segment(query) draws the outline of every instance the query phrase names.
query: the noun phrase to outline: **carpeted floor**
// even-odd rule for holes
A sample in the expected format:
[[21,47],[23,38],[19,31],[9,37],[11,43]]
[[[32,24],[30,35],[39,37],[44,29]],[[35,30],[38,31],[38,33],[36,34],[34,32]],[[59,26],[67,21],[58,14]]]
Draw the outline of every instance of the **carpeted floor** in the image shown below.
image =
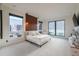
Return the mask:
[[[50,41],[41,47],[36,46],[30,43],[25,41],[17,44],[6,47],[0,49],[0,56],[68,56],[77,55],[74,53],[74,49],[70,48],[68,41],[68,40],[56,38],[52,38]],[[78,56],[78,53],[77,54]]]

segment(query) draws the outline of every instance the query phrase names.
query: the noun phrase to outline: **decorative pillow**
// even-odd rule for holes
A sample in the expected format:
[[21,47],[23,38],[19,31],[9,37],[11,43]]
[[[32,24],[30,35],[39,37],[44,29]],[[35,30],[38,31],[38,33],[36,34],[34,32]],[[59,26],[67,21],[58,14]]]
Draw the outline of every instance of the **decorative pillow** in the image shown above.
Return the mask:
[[26,31],[26,35],[29,35],[29,33],[30,32]]
[[29,35],[33,35],[34,37],[35,33],[33,31],[29,31]]
[[27,30],[26,35],[30,35],[35,36],[35,35],[39,35],[41,34],[37,31],[28,31]]
[[36,33],[35,31],[36,35],[40,35],[40,34],[37,30]]

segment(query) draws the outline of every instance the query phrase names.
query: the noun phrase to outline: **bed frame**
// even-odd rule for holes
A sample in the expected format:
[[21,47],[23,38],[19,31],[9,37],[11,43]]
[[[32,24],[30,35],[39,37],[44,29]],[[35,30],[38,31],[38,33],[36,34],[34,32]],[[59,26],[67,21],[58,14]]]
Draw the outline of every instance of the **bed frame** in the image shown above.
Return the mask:
[[41,45],[39,45],[35,43],[28,40],[24,40],[26,41],[39,47],[41,47],[48,42],[48,41]]

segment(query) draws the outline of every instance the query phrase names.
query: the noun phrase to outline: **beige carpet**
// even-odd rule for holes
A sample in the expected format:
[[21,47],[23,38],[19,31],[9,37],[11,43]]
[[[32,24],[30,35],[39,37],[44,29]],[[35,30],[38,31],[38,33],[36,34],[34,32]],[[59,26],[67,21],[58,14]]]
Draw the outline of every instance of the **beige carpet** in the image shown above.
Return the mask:
[[[17,44],[6,47],[0,49],[0,56],[28,56],[26,55],[31,56],[67,56],[76,55],[76,52],[75,54],[74,49],[70,48],[68,41],[69,40],[55,38],[52,38],[50,41],[41,47],[38,47],[30,43],[25,41]],[[77,56],[78,54],[79,52],[77,52]]]

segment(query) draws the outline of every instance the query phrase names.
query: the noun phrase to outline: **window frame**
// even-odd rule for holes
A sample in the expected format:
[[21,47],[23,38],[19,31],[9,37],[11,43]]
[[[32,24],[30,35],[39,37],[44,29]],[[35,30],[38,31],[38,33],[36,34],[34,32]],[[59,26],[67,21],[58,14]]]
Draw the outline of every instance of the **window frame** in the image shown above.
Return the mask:
[[38,27],[39,32],[42,33],[42,32],[43,28],[42,30],[43,22],[42,21],[38,21],[39,26]]
[[[48,21],[48,35],[49,33],[49,23],[51,22],[55,22],[55,35],[52,36],[56,36],[65,37],[65,20],[56,20],[54,21]],[[56,22],[58,22],[59,21],[64,21],[64,35],[62,36],[60,35],[56,35]]]
[[1,30],[0,37],[1,35],[0,39],[3,39],[3,20],[2,20],[3,18],[2,14],[3,16],[2,12],[4,11],[0,10],[0,18],[1,16],[0,21],[1,19],[0,25],[1,27],[0,32]]
[[[9,17],[12,16],[22,18],[22,28],[23,26],[23,16],[16,15],[11,13],[9,13]],[[11,34],[10,27],[10,18],[9,21],[9,31]]]

